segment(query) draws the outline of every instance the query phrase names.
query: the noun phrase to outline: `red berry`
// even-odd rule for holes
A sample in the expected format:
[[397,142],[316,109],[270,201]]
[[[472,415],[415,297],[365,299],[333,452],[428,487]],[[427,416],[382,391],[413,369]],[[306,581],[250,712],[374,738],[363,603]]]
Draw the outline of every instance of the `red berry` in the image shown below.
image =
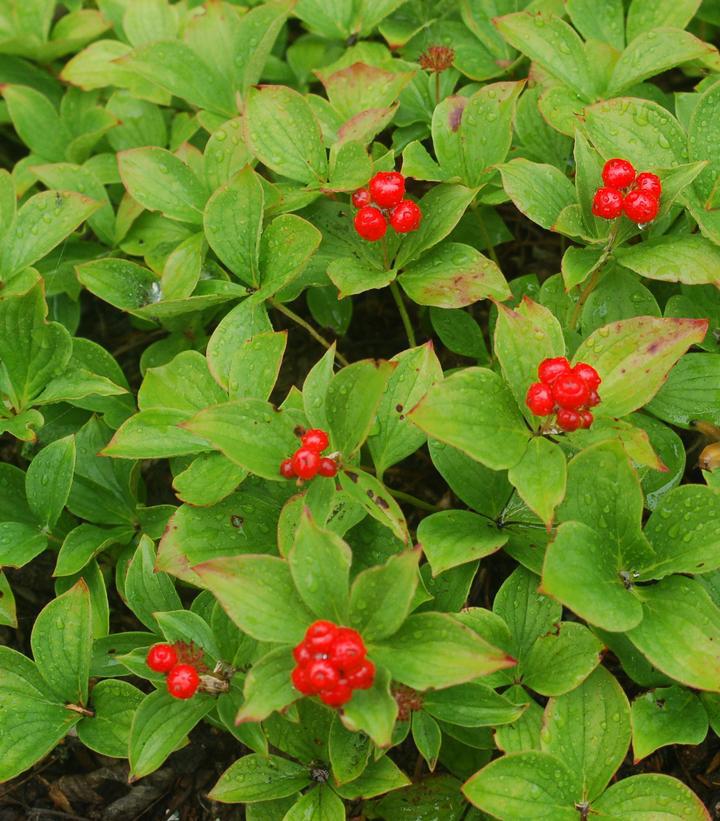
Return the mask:
[[530,385],[526,395],[526,404],[533,414],[537,416],[546,416],[553,412],[555,404],[551,387],[545,384],[538,382]]
[[320,620],[313,623],[307,630],[305,636],[305,641],[310,648],[315,651],[328,651],[333,643],[338,630],[337,626],[330,621]]
[[280,465],[280,472],[283,477],[287,479],[293,478],[296,476],[295,471],[293,467],[292,459],[289,458],[282,461]]
[[405,233],[413,231],[419,227],[422,217],[422,213],[418,205],[414,202],[410,200],[404,200],[393,208],[390,217],[390,222],[394,230],[398,233]]
[[338,471],[338,466],[334,459],[327,457],[321,458],[318,473],[324,477],[334,477]]
[[639,224],[645,224],[654,220],[658,213],[659,209],[659,200],[654,196],[641,190],[632,190],[625,198],[623,202],[623,208],[628,218],[632,221]]
[[302,479],[307,480],[313,478],[318,472],[320,461],[320,456],[317,451],[306,447],[300,447],[292,457],[292,465],[295,475]]
[[387,223],[383,214],[376,207],[367,205],[360,208],[356,213],[354,219],[354,225],[357,232],[363,239],[373,242],[379,240],[385,235],[387,228]]
[[169,644],[162,643],[152,646],[149,651],[146,658],[146,662],[149,668],[155,672],[166,673],[174,667],[177,663],[177,653],[174,647]]
[[594,420],[593,414],[589,410],[585,410],[580,413],[580,427],[584,429],[590,428]]
[[625,159],[614,158],[607,161],[604,166],[602,173],[602,178],[606,186],[615,189],[622,189],[627,187],[632,183],[635,178],[635,170],[632,164]]
[[306,642],[303,641],[293,649],[293,657],[299,665],[305,665],[312,661],[314,657],[311,649]]
[[592,212],[594,215],[608,220],[617,218],[621,215],[622,211],[623,198],[620,192],[612,188],[601,187],[596,192],[593,199],[592,208]]
[[538,368],[538,376],[540,381],[548,385],[552,385],[555,380],[560,376],[571,372],[571,367],[566,357],[556,357],[543,360]]
[[357,208],[361,208],[371,203],[371,196],[368,189],[362,188],[354,192],[351,198],[353,205]]
[[355,669],[363,662],[366,653],[366,649],[361,637],[356,631],[349,628],[339,628],[336,634],[335,639],[330,650],[329,657],[332,663],[347,673]]
[[373,683],[375,675],[375,666],[370,660],[366,659],[361,665],[348,675],[348,684],[353,689],[367,689],[371,687]]
[[595,390],[599,387],[601,380],[596,370],[591,365],[581,362],[574,366],[573,373],[585,382],[591,390]]
[[641,191],[657,198],[661,197],[662,189],[662,184],[660,178],[655,174],[648,172],[643,172],[637,176],[635,183],[635,190]]
[[586,404],[590,394],[590,390],[587,384],[572,372],[559,377],[553,385],[552,390],[554,398],[558,405],[562,408],[575,410]]
[[352,697],[352,690],[345,680],[341,679],[334,687],[330,689],[322,690],[319,694],[321,701],[325,704],[332,707],[338,707],[343,705],[349,701]]
[[405,180],[402,174],[394,171],[392,172],[379,172],[370,180],[369,187],[369,191],[373,201],[382,208],[390,208],[398,204],[403,198],[405,191]]
[[300,692],[305,695],[315,694],[316,690],[312,685],[309,678],[307,667],[294,667],[291,675],[291,679],[294,687]]
[[320,659],[310,662],[307,668],[307,672],[310,683],[317,691],[333,688],[337,684],[340,677],[337,669],[329,660]]
[[200,678],[197,670],[194,666],[187,664],[176,664],[169,672],[167,676],[167,688],[172,697],[179,699],[189,699],[194,695],[198,688],[200,682]]
[[563,408],[557,412],[557,423],[560,428],[568,432],[576,431],[581,425],[581,416],[577,411]]
[[597,405],[601,401],[597,391],[595,390],[591,390],[588,399],[585,403],[587,407],[593,407]]
[[325,450],[329,444],[329,438],[326,432],[320,429],[308,429],[303,435],[301,440],[303,447],[316,451],[319,453]]

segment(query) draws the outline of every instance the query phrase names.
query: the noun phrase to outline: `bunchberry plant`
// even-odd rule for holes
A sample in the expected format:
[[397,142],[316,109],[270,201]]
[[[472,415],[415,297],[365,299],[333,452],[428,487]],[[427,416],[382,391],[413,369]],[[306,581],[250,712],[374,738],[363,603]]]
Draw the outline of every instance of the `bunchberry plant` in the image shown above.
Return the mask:
[[248,819],[254,821],[601,819],[707,821],[716,810],[720,715],[720,12],[711,0],[63,0],[0,0],[0,782],[0,805],[15,817]]

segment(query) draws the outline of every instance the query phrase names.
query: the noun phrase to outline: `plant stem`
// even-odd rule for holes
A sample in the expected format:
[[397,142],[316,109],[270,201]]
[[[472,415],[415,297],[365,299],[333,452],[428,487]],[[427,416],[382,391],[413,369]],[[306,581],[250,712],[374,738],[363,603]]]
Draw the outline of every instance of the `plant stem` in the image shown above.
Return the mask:
[[436,106],[439,105],[440,99],[440,73],[435,71],[435,100]]
[[[305,320],[285,305],[274,298],[269,300],[270,304],[277,310],[282,313],[302,328],[320,344],[328,350],[333,346],[321,335]],[[336,359],[344,366],[348,366],[350,363],[336,348],[335,353]]]
[[431,504],[403,491],[395,490],[386,486],[387,491],[395,498],[412,505],[416,508],[430,512],[437,512],[441,510],[439,506]]
[[404,302],[400,291],[396,281],[390,282],[390,290],[397,306],[406,334],[410,347],[416,347],[416,341],[415,334]]
[[571,329],[575,330],[579,321],[583,307],[587,299],[599,282],[601,274],[606,262],[611,256],[617,237],[619,229],[619,220],[616,220],[610,231],[603,253],[598,261],[592,274],[585,286],[581,291],[577,302],[573,310],[569,323]]

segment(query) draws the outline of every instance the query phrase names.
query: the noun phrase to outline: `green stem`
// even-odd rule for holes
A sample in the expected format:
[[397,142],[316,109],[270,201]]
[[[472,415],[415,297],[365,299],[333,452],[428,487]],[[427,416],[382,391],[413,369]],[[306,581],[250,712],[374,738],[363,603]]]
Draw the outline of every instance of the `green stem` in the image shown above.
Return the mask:
[[386,486],[387,491],[395,498],[412,505],[416,508],[430,512],[437,512],[443,509],[438,506],[428,503],[410,494],[390,488]]
[[398,309],[405,331],[410,347],[416,347],[416,341],[415,334],[401,293],[396,281],[390,282],[390,290]]
[[[305,320],[285,305],[274,298],[269,300],[270,304],[277,310],[282,313],[302,328],[314,339],[328,350],[333,346],[321,335]],[[335,350],[335,358],[344,366],[348,366],[350,363],[339,351]]]

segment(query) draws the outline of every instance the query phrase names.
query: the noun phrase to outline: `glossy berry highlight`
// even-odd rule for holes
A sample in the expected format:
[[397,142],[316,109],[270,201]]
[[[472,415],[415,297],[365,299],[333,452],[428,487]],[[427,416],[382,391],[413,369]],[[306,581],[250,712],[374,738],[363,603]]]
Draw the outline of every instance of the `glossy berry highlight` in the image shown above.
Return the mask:
[[635,169],[629,161],[619,158],[614,158],[607,161],[603,167],[602,176],[603,181],[608,188],[615,189],[624,189],[631,185],[635,179]]
[[329,447],[329,437],[326,431],[318,428],[314,428],[306,430],[298,429],[297,434],[301,440],[300,445],[293,455],[280,462],[279,473],[286,479],[297,478],[306,482],[318,475],[325,477],[334,477],[338,471],[338,463],[335,456],[322,456],[323,451]]
[[361,188],[354,192],[351,198],[352,203],[355,208],[361,208],[371,204],[371,196],[369,190],[364,188]]
[[552,413],[555,406],[555,402],[552,391],[550,386],[541,382],[531,384],[527,392],[526,401],[528,407],[534,415],[543,417]]
[[554,357],[543,360],[538,367],[538,381],[530,385],[526,394],[526,405],[533,414],[548,419],[543,425],[543,431],[552,429],[553,415],[556,428],[561,431],[570,432],[583,428],[589,428],[593,422],[593,415],[588,409],[601,402],[597,390],[601,383],[601,379],[595,368],[587,363],[581,362],[572,367],[566,357]]
[[167,673],[177,664],[178,658],[177,652],[172,645],[164,643],[153,645],[148,652],[146,659],[146,663],[151,670],[161,673]]
[[592,213],[596,216],[601,218],[610,220],[618,217],[622,214],[623,202],[622,194],[617,190],[605,187],[602,187],[597,190],[594,196],[592,206]]
[[637,177],[635,183],[635,190],[643,192],[659,199],[662,193],[662,186],[660,178],[655,174],[648,172],[642,172]]
[[309,429],[301,436],[301,442],[304,447],[317,451],[319,453],[323,452],[329,445],[329,438],[327,433],[320,429]]
[[379,209],[371,205],[367,205],[359,209],[354,218],[354,223],[357,233],[364,239],[372,242],[380,240],[385,234],[387,230],[387,223],[385,217]]
[[659,212],[659,200],[655,197],[643,191],[635,190],[629,193],[625,198],[623,202],[623,209],[627,217],[632,221],[639,224],[646,224],[653,221]]
[[369,192],[373,202],[381,208],[391,208],[397,205],[403,199],[405,192],[405,179],[401,173],[393,171],[394,172],[379,172],[370,180],[369,187]]
[[407,233],[416,230],[419,226],[422,219],[422,213],[418,205],[414,202],[410,200],[403,200],[393,209],[390,215],[390,224],[397,233]]
[[301,447],[296,451],[291,460],[293,470],[295,475],[299,478],[305,480],[311,479],[318,473],[320,462],[320,456],[316,450],[305,447]]
[[192,697],[198,689],[200,682],[199,674],[196,668],[189,664],[176,664],[168,673],[166,681],[168,691],[173,698],[182,699],[188,699]]
[[556,357],[543,360],[538,368],[538,377],[541,382],[551,386],[557,378],[570,372],[571,368],[570,364],[566,357]]

